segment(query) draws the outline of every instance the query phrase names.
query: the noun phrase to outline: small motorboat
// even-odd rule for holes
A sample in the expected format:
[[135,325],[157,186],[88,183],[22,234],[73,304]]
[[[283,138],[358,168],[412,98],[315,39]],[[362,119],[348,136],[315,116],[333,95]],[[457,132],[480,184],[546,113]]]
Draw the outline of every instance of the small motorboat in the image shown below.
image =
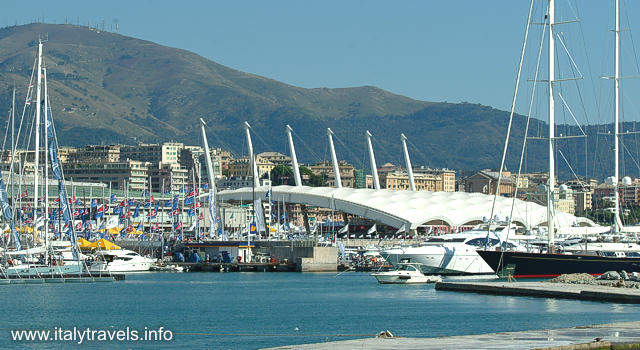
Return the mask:
[[396,270],[385,272],[380,272],[372,273],[371,276],[374,276],[380,284],[406,284],[429,283],[434,283],[442,281],[441,276],[424,275],[420,270],[419,264],[415,263],[399,263]]
[[177,265],[163,265],[155,264],[150,267],[150,271],[165,272],[181,272],[185,269],[181,266]]

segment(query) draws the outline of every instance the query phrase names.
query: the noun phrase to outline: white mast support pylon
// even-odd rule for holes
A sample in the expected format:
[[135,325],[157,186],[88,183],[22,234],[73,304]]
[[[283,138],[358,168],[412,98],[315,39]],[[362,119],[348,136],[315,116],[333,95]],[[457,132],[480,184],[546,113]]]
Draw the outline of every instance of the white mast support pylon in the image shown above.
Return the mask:
[[327,128],[327,132],[329,143],[331,154],[333,166],[335,182],[336,184],[336,188],[342,188],[341,177],[340,175],[339,166],[336,155],[332,136],[334,134],[333,131],[329,128]]
[[413,173],[412,167],[410,159],[406,142],[407,138],[404,134],[405,133],[401,133],[401,139],[403,147],[405,161],[408,175],[409,178],[410,188],[411,191],[416,191],[415,183]]
[[254,187],[259,187],[259,178],[256,164],[255,159],[252,143],[250,132],[251,127],[247,121],[245,121],[244,124],[246,135],[248,147],[249,155],[249,167],[248,176],[253,176]]
[[[37,213],[38,208],[39,186],[38,179],[39,165],[40,137],[39,133],[40,127],[41,98],[42,78],[42,50],[43,46],[42,41],[39,41],[38,48],[37,80],[36,99],[35,139],[35,156],[34,187],[33,221],[35,226],[38,220]],[[35,237],[37,229],[34,229],[34,237]]]
[[549,137],[548,141],[549,151],[549,173],[547,203],[549,252],[551,251],[554,241],[555,228],[554,221],[554,201],[555,179],[554,147],[555,129],[555,117],[554,94],[553,84],[555,77],[555,31],[554,27],[555,23],[555,0],[549,0],[548,16],[549,22],[548,76],[549,110]]
[[370,158],[371,169],[373,180],[374,188],[377,190],[381,189],[380,188],[379,178],[378,176],[376,163],[374,154],[371,139],[372,135],[367,129],[366,134],[366,135],[368,147]]
[[286,127],[286,131],[288,138],[290,149],[291,151],[292,165],[294,173],[294,177],[296,186],[302,186],[301,178],[298,164],[294,145],[292,135],[292,128],[287,123]]
[[614,177],[615,215],[614,232],[620,232],[621,228],[618,224],[621,222],[619,214],[620,209],[619,186],[619,104],[619,91],[620,69],[620,60],[619,56],[620,52],[620,35],[619,0],[615,0],[615,56],[614,89],[614,169]]
[[[215,182],[215,178],[211,161],[211,157],[205,128],[206,124],[204,120],[200,118],[201,131],[202,135],[207,171],[209,182],[209,191],[213,198],[213,202],[215,205],[215,195],[216,191]],[[210,236],[212,236],[214,232],[214,227],[210,227]],[[210,218],[210,224],[211,222],[215,223],[215,217],[212,221]],[[215,212],[209,214],[215,214]]]

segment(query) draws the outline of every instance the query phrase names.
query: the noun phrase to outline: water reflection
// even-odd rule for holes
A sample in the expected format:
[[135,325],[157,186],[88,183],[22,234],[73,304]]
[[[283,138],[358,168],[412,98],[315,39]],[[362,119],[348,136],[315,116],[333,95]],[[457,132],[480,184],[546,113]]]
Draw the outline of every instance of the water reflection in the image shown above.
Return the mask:
[[558,301],[555,299],[545,299],[545,310],[548,312],[554,313],[558,311]]

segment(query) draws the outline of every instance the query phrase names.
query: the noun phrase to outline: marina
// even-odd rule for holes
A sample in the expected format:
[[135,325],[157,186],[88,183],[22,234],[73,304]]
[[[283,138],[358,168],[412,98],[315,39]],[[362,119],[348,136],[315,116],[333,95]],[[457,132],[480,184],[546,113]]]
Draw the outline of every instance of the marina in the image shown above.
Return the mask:
[[[487,295],[436,290],[433,284],[409,285],[380,284],[367,273],[349,272],[344,274],[325,273],[129,273],[126,280],[115,283],[14,285],[3,287],[3,293],[10,302],[6,306],[6,313],[30,320],[31,327],[38,329],[83,327],[121,329],[163,326],[175,333],[172,342],[139,343],[92,342],[83,344],[92,348],[113,348],[114,345],[146,349],[167,348],[252,349],[367,338],[374,338],[379,332],[389,330],[395,337],[414,338],[436,338],[465,335],[560,328],[619,322],[640,321],[639,305],[536,297]],[[8,332],[0,332],[0,345],[4,348],[24,348],[25,343],[11,342]],[[11,329],[16,321],[12,318],[2,318],[0,328]],[[77,300],[83,296],[92,299],[92,307]],[[99,317],[91,310],[100,303]],[[59,316],[73,313],[73,319]],[[35,342],[36,347],[52,344]]]
[[[633,178],[640,169],[640,143],[632,108],[621,107],[621,33],[626,31],[627,7],[613,0],[612,59],[605,65],[613,96],[605,96],[612,112],[579,107],[602,104],[566,82],[585,79],[584,58],[574,56],[573,25],[581,19],[571,3],[530,1],[510,111],[471,103],[428,102],[367,86],[352,88],[304,88],[227,68],[201,56],[104,30],[68,23],[0,27],[0,82],[13,82],[10,106],[0,156],[0,285],[5,300],[0,328],[0,348],[283,349],[640,349],[640,178]],[[499,50],[482,42],[464,55],[473,58]],[[211,40],[220,55],[235,50],[220,43],[241,27]],[[369,43],[363,32],[345,46],[350,53]],[[245,57],[252,58],[260,50],[263,37],[245,45]],[[111,337],[76,339],[78,329]],[[382,51],[408,52],[402,47],[384,46]],[[0,109],[10,100],[0,89]],[[57,338],[57,334],[72,329],[72,337]],[[388,30],[400,44],[404,36]],[[592,112],[605,120],[588,120]],[[49,30],[31,39],[34,30]]]

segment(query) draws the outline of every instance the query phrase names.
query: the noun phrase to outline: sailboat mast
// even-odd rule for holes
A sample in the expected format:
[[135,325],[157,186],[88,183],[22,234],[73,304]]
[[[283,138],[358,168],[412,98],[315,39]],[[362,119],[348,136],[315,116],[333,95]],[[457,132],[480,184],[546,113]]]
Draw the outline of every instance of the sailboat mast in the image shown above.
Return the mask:
[[[42,41],[39,41],[38,48],[37,80],[36,101],[36,109],[35,132],[35,156],[34,179],[33,181],[34,187],[33,221],[35,225],[37,221],[37,215],[39,191],[38,175],[39,167],[39,158],[40,144],[39,133],[40,123],[41,101],[42,75],[42,48],[43,46]],[[37,234],[34,230],[34,239]]]
[[549,123],[549,173],[547,203],[548,231],[548,237],[549,251],[551,252],[554,241],[555,228],[554,221],[554,201],[555,179],[554,147],[555,129],[555,113],[554,90],[553,84],[555,77],[555,40],[554,36],[555,14],[555,0],[549,0],[548,16],[549,22],[549,28],[548,71]]
[[[43,205],[43,212],[45,243],[45,247],[48,247],[49,232],[48,231],[48,164],[48,134],[45,130],[44,135],[44,145],[45,149],[44,156],[45,157],[43,174],[44,188],[44,192],[43,196],[44,200]],[[48,110],[49,106],[48,95],[48,90],[47,75],[46,68],[43,68],[44,82],[44,114],[45,126],[49,121]],[[36,225],[37,228],[37,222]]]
[[620,38],[619,5],[619,0],[615,0],[615,60],[614,67],[615,65],[614,80],[614,123],[614,187],[615,209],[615,215],[614,232],[620,232],[620,218],[619,214],[620,206],[619,193],[618,189],[619,185],[619,89],[620,67]]

